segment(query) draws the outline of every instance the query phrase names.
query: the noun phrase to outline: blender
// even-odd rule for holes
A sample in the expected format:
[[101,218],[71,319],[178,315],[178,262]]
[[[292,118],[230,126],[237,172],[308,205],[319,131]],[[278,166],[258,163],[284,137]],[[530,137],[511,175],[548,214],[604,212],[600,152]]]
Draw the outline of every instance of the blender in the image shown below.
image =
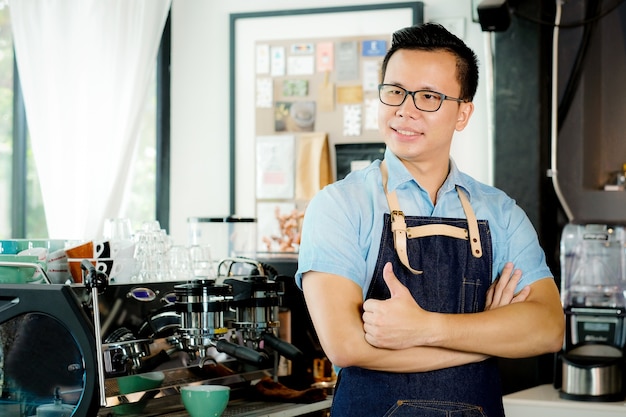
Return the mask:
[[623,351],[626,340],[626,304],[625,300],[626,282],[624,271],[626,240],[624,227],[601,224],[567,224],[564,229],[561,240],[561,297],[566,319],[566,331],[561,360],[560,382],[560,398],[584,401],[621,401],[624,397],[623,381],[624,369],[624,358]]

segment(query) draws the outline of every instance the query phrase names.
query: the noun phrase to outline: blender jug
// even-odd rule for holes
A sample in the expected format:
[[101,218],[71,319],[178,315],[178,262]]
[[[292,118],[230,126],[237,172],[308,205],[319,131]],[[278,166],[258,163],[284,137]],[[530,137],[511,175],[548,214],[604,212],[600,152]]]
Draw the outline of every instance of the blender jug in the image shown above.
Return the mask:
[[578,225],[568,224],[564,230],[561,245],[562,283],[562,300],[564,307],[572,306],[599,307],[625,307],[624,293],[625,289],[623,271],[625,241],[623,227],[613,227],[605,225]]
[[231,216],[225,217],[188,217],[189,242],[191,246],[206,246],[210,247],[211,257],[215,263],[227,258],[242,257],[255,258],[257,250],[257,224],[255,218],[251,218]]

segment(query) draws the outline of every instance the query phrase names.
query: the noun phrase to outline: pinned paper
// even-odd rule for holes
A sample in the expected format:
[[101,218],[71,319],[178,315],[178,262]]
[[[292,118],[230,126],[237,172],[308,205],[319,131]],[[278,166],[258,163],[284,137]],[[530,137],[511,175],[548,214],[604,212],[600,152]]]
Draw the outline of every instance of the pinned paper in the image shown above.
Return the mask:
[[359,136],[361,133],[361,124],[362,110],[360,105],[344,105],[343,130],[343,136]]
[[291,47],[291,54],[294,55],[309,55],[314,53],[314,44],[312,43],[299,43],[297,44],[292,44]]
[[284,80],[283,83],[282,94],[286,97],[302,97],[308,95],[308,80],[301,79],[293,80]]
[[336,66],[337,80],[342,81],[357,80],[359,75],[358,58],[358,43],[355,41],[346,41],[337,43],[336,56]]
[[363,102],[363,90],[361,86],[341,86],[337,88],[337,102],[340,104],[359,104]]
[[309,101],[299,101],[295,102],[277,102],[275,109],[275,132],[288,131],[292,132],[297,131],[313,131],[316,117],[316,109],[315,102]]
[[287,73],[290,75],[310,75],[314,73],[314,56],[289,56],[287,63]]
[[260,44],[256,46],[256,74],[268,74],[270,69],[270,48],[268,44]]
[[376,61],[368,60],[363,62],[363,89],[366,91],[377,91],[380,78],[380,63]]
[[256,84],[256,107],[261,108],[271,108],[273,103],[273,86],[272,79],[268,77],[264,77],[262,78],[258,78]]
[[271,76],[281,76],[285,75],[285,48],[280,46],[274,46],[270,48],[271,58]]
[[316,68],[317,72],[321,72],[332,71],[334,66],[333,52],[334,48],[332,42],[323,42],[317,44],[317,57]]
[[378,130],[378,114],[379,100],[377,99],[369,98],[365,100],[364,105],[365,109],[364,114],[364,119],[363,126],[365,130]]
[[362,55],[371,57],[376,56],[384,56],[387,51],[387,41],[383,40],[364,40],[362,43]]
[[256,146],[256,196],[260,199],[291,199],[294,195],[294,170],[295,140],[294,136],[288,135],[282,135],[278,136],[261,136],[257,137]]
[[331,112],[335,111],[335,88],[334,83],[329,81],[329,72],[327,71],[324,77],[324,81],[320,85],[318,89],[317,105],[318,111],[323,112]]

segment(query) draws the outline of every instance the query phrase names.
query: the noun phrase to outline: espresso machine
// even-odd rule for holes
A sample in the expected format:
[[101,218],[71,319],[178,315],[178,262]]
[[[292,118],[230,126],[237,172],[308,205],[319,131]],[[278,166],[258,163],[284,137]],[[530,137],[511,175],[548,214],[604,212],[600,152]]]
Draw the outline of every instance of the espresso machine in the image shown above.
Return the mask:
[[619,225],[593,224],[567,224],[563,231],[561,241],[561,297],[566,319],[566,333],[562,352],[557,363],[555,386],[560,389],[560,398],[583,401],[620,401],[624,399],[624,348],[626,344],[626,229]]
[[[277,379],[278,362],[281,358],[298,359],[301,353],[299,349],[280,338],[280,323],[278,316],[282,291],[281,277],[273,275],[271,267],[250,259],[227,259],[226,274],[213,279],[204,278],[185,281],[164,281],[117,284],[108,284],[107,277],[85,262],[83,284],[0,285],[0,340],[3,344],[0,354],[0,415],[7,417],[55,416],[92,417],[154,415],[181,410],[180,388],[186,385],[211,384],[229,385],[234,400],[245,396],[253,382],[265,378]],[[242,271],[240,264],[249,265]]]
[[[286,342],[277,336],[280,329],[279,311],[282,297],[285,293],[284,276],[279,275],[277,271],[270,265],[246,258],[228,258],[221,261],[218,267],[218,280],[233,288],[233,299],[231,304],[237,314],[229,327],[233,328],[235,332],[233,336],[238,345],[247,346],[255,351],[269,349],[275,356],[279,355],[290,360],[300,359],[303,355],[302,351],[290,343]],[[274,365],[278,367],[278,360],[274,360]],[[274,368],[274,373],[278,374],[278,369]]]

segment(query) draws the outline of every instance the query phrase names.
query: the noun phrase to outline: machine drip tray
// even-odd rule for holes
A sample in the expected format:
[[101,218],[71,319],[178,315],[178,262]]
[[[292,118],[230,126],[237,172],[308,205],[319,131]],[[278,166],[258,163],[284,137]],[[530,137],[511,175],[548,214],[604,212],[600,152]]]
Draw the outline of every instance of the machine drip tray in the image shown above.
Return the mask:
[[[321,413],[325,410],[329,410],[332,403],[332,397],[328,396],[325,400],[318,402],[309,404],[287,403],[252,401],[241,399],[230,401],[228,407],[222,415],[222,417],[292,417],[306,415],[317,412]],[[160,402],[153,411],[149,405],[142,413],[142,417],[189,417],[189,415],[182,407],[179,399],[175,404],[173,402],[169,407]]]
[[[274,401],[248,400],[250,384],[254,381],[269,375],[267,370],[259,370],[206,380],[190,377],[189,369],[173,369],[165,372],[166,378],[162,387],[154,391],[152,399],[148,400],[140,414],[127,414],[126,417],[189,417],[182,404],[180,396],[180,388],[184,385],[192,384],[213,383],[231,386],[231,398],[228,407],[222,415],[224,417],[286,417],[308,415],[317,416],[316,412],[320,411],[320,416],[327,415],[322,411],[330,409],[332,402],[332,396],[327,396],[325,400],[309,404],[278,402]],[[113,409],[105,407],[100,409],[97,417],[114,417]],[[110,387],[112,395],[107,398],[114,403],[119,393]],[[108,380],[109,384],[115,380]]]
[[244,400],[236,401],[229,405],[222,416],[224,417],[265,416],[279,416],[283,417],[292,416],[297,416],[311,413],[317,411],[322,411],[330,408],[333,399],[325,399],[327,400],[311,404],[280,403],[258,402],[251,402]]

